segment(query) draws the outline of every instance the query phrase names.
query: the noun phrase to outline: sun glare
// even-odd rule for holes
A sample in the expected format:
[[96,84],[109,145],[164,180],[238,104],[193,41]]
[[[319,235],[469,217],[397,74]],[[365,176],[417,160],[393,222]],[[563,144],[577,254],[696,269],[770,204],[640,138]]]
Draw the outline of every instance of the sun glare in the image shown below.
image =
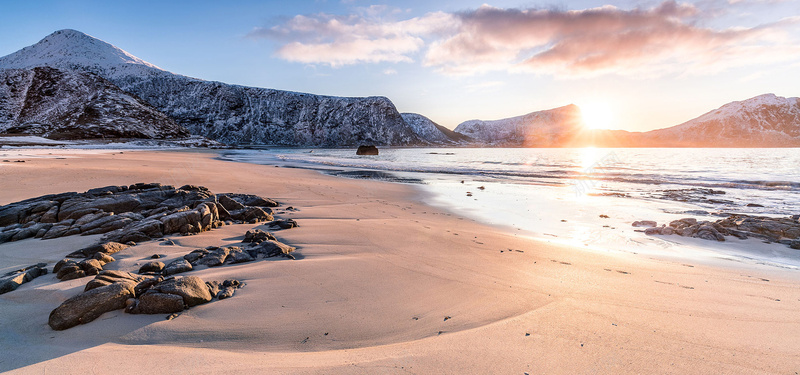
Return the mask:
[[610,107],[604,103],[598,103],[585,103],[579,106],[585,126],[591,129],[608,129],[613,125],[614,117]]

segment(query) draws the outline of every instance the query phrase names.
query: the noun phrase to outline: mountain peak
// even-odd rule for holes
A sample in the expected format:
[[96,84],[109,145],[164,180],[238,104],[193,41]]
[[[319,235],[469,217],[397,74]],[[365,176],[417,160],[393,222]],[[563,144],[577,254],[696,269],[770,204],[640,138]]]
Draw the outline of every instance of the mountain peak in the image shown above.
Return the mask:
[[122,66],[137,65],[162,70],[156,66],[138,58],[127,52],[117,47],[99,39],[73,29],[63,29],[52,33],[33,45],[24,48],[7,56],[0,58],[0,68],[15,68],[22,69],[43,66],[72,70],[87,70],[97,73]]

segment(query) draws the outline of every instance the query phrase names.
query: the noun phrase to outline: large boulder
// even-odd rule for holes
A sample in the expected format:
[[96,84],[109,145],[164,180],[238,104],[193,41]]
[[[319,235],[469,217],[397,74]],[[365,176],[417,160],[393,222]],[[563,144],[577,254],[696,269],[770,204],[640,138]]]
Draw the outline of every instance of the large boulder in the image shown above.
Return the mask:
[[230,253],[230,249],[226,247],[220,247],[206,254],[201,258],[192,263],[206,265],[210,267],[218,266],[223,264]]
[[126,300],[134,296],[134,286],[137,284],[130,282],[119,282],[92,289],[70,298],[65,301],[50,313],[48,323],[51,328],[55,330],[64,330],[80,324],[84,324],[94,320],[104,313],[119,309],[124,308]]
[[166,265],[162,271],[162,275],[167,276],[176,274],[186,272],[193,270],[193,266],[188,260],[180,258],[173,261]]
[[165,314],[176,313],[184,310],[185,306],[183,297],[176,294],[161,293],[154,289],[150,289],[145,292],[135,301],[126,308],[126,312],[134,314]]
[[138,272],[139,274],[150,273],[156,273],[160,274],[163,269],[164,269],[165,265],[163,262],[157,261],[151,261],[141,266]]
[[243,240],[241,241],[244,243],[251,243],[258,244],[266,240],[278,240],[271,233],[262,231],[263,230],[255,229],[246,232]]
[[103,253],[109,255],[116,253],[130,247],[129,245],[116,242],[107,242],[104,243],[93,245],[76,251],[67,255],[67,257],[76,258],[81,258],[92,257],[98,253]]
[[212,297],[207,286],[203,280],[195,276],[185,276],[168,279],[156,285],[154,289],[162,293],[172,294],[181,296],[186,306],[190,307],[211,301]]

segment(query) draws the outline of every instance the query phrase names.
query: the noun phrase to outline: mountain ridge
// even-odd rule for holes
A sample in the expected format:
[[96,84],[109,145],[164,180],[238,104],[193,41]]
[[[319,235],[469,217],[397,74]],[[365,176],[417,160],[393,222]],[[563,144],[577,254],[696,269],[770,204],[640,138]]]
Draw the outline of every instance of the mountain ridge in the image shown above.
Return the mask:
[[188,131],[141,99],[122,90],[108,81],[94,74],[60,70],[49,67],[36,67],[31,69],[10,69],[0,70],[0,132],[11,134],[25,134],[43,136],[53,139],[139,138],[146,139],[183,138],[189,136]]
[[337,97],[228,84],[189,77],[169,72],[130,54],[108,43],[75,30],[67,29],[54,32],[35,44],[0,58],[0,69],[27,68],[47,66],[63,70],[94,73],[113,83],[123,90],[139,97],[193,133],[230,144],[265,144],[295,146],[317,146],[338,147],[365,144],[408,146],[425,143],[402,118],[392,102],[386,97]]
[[[675,126],[643,132],[630,132],[622,130],[593,130],[585,128],[577,113],[579,107],[571,105],[492,121],[472,120],[462,122],[454,130],[483,141],[488,146],[503,147],[584,147],[589,146],[606,147],[800,147],[800,97],[783,98],[770,93],[739,101],[731,102],[695,118]],[[573,113],[567,115],[553,116],[559,110]]]

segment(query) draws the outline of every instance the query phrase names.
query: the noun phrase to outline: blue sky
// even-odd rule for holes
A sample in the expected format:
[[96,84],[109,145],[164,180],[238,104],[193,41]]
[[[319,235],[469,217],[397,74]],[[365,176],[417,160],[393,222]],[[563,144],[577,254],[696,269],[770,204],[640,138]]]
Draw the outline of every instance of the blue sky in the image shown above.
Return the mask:
[[2,1],[0,20],[0,57],[36,42],[57,29],[72,28],[100,38],[169,71],[195,77],[238,84],[341,96],[387,95],[402,112],[416,112],[450,128],[467,119],[497,119],[570,104],[604,108],[612,117],[609,127],[630,130],[647,130],[675,125],[729,102],[771,92],[781,96],[800,96],[800,0],[706,0],[691,2],[653,1],[479,1],[391,1],[330,0],[324,1],[147,1],[125,2],[91,1]]

